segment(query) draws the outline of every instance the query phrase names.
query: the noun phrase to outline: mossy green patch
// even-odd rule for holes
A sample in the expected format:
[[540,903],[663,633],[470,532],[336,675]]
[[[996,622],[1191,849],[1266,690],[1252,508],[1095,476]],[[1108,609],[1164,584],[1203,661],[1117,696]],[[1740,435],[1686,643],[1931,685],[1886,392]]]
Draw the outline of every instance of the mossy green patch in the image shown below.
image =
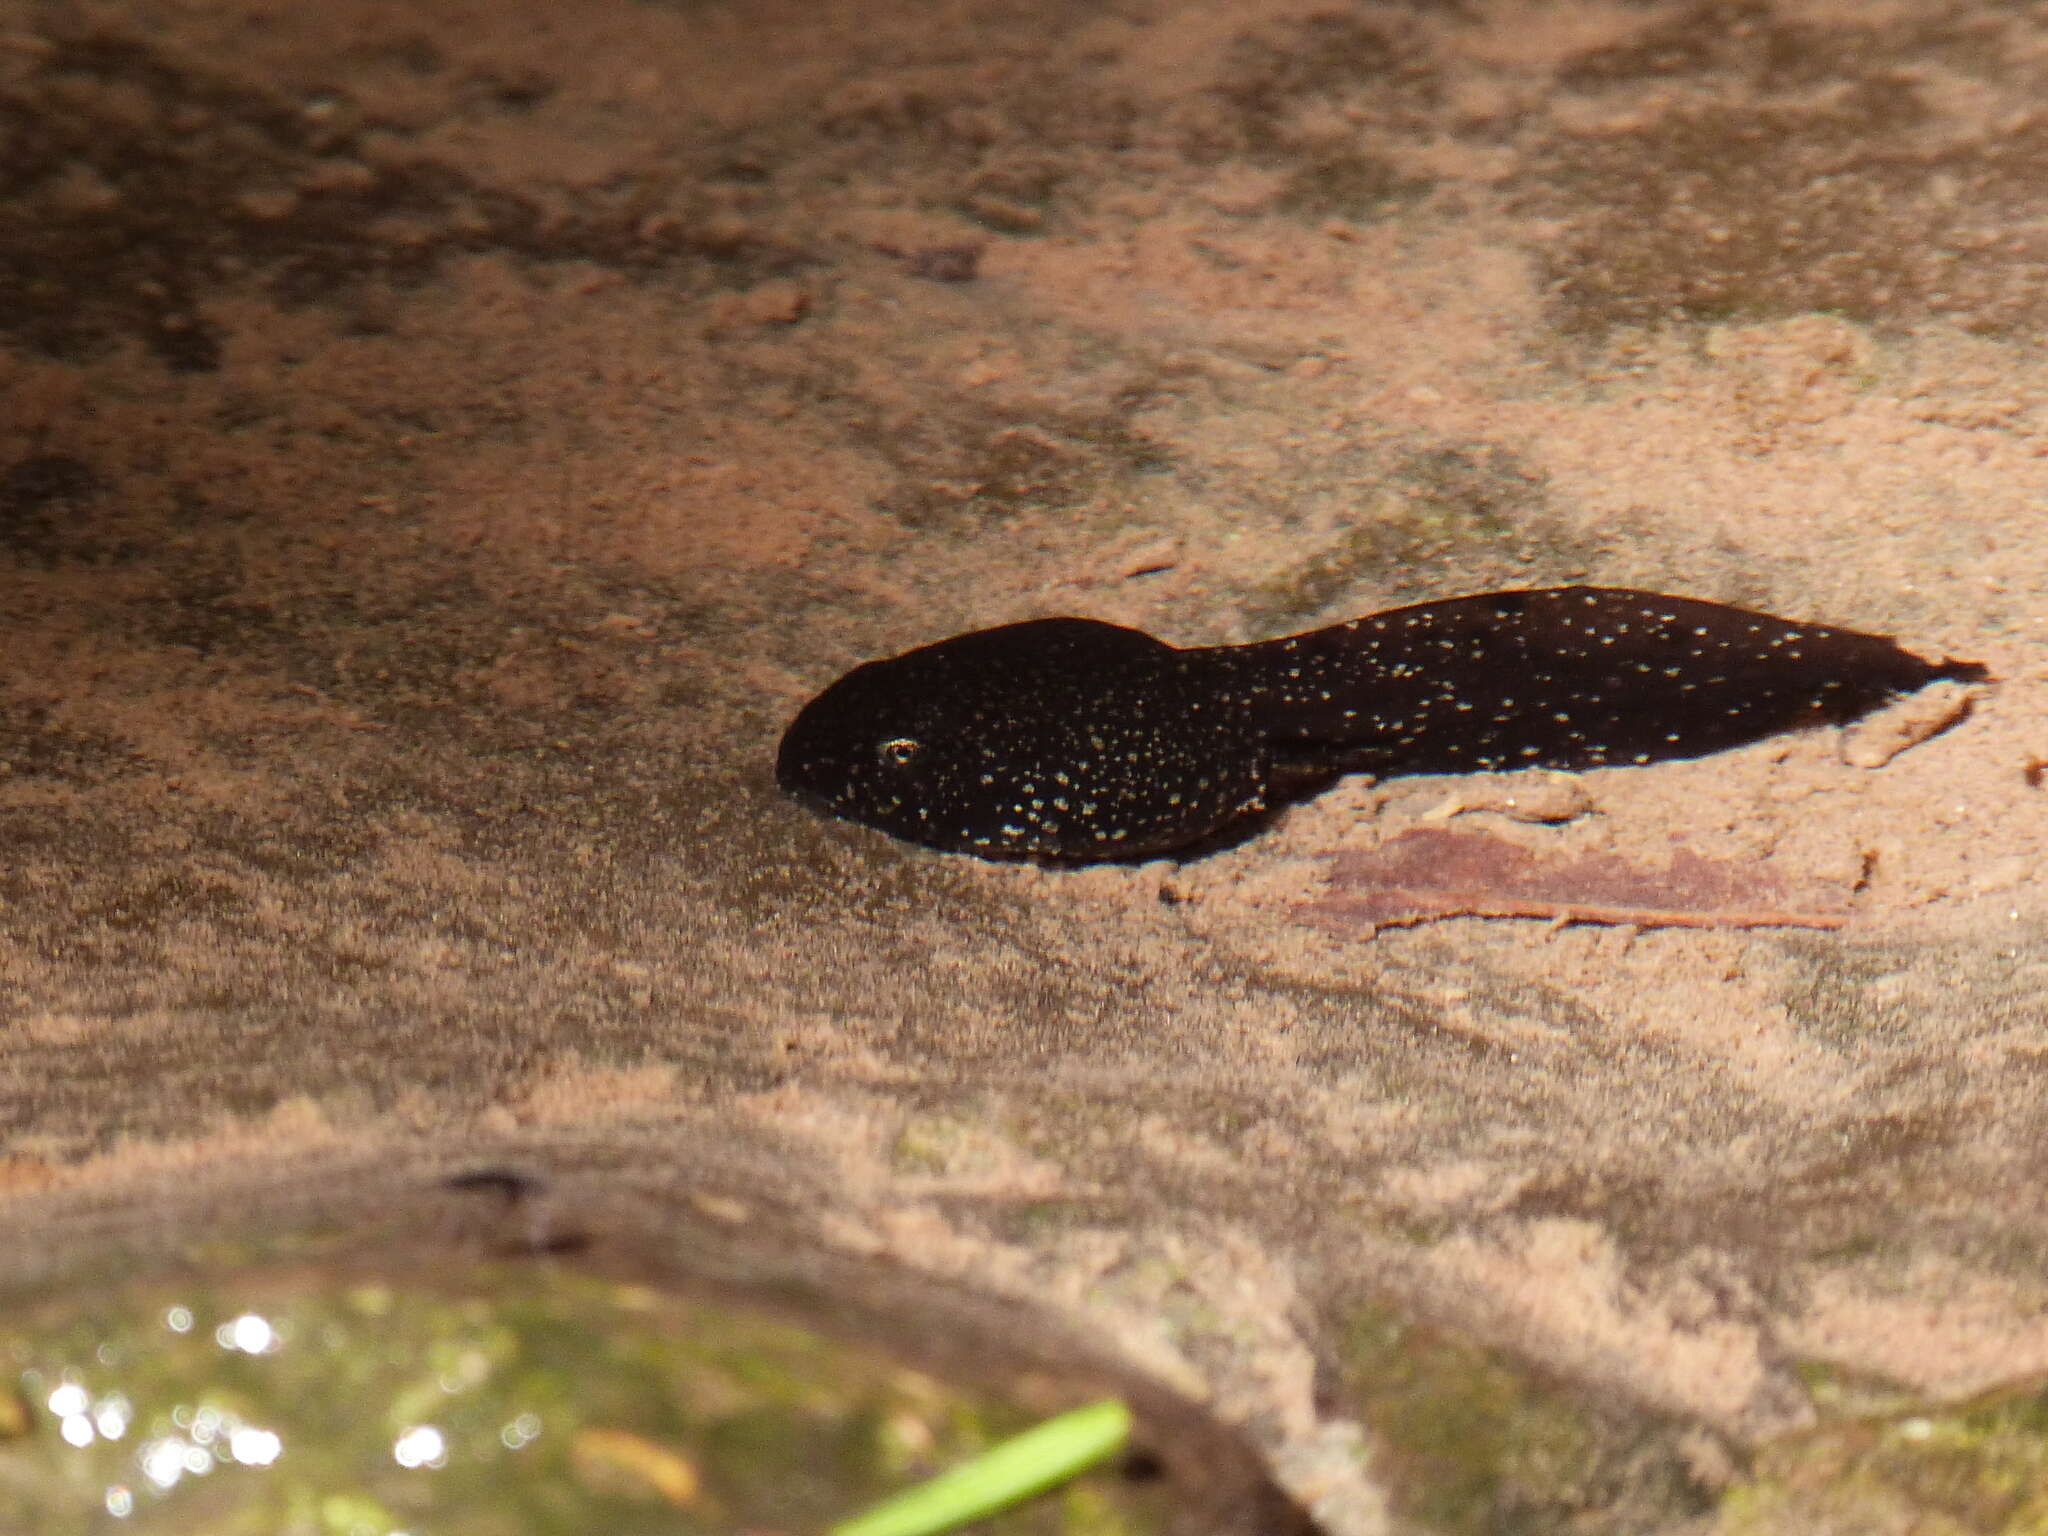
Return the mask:
[[1373,1474],[1389,1488],[1393,1508],[1407,1528],[1450,1536],[1511,1531],[1524,1535],[1641,1532],[1698,1514],[1708,1506],[1680,1451],[1678,1429],[1642,1415],[1625,1417],[1599,1411],[1544,1382],[1509,1358],[1375,1304],[1355,1313],[1341,1341],[1343,1392],[1374,1442]]
[[1306,144],[1297,124],[1317,111],[1370,102],[1383,119],[1419,121],[1440,86],[1437,67],[1414,32],[1379,18],[1368,20],[1335,11],[1258,27],[1239,38],[1200,111],[1181,113],[1182,153],[1199,163],[1234,155],[1269,163],[1299,164]]
[[1372,577],[1382,588],[1423,590],[1434,580],[1453,578],[1463,590],[1567,581],[1584,574],[1593,551],[1561,531],[1545,507],[1541,485],[1495,448],[1476,444],[1442,446],[1416,452],[1377,474],[1337,536],[1253,587],[1242,604],[1251,633],[1277,632],[1310,619],[1359,581]]
[[1830,1533],[1912,1533],[1916,1536],[2038,1536],[2048,1529],[2048,1389],[2038,1383],[1943,1411],[1893,1409],[1881,1416],[1836,1420],[1816,1430],[1774,1442],[1758,1452],[1750,1477],[1723,1499],[1717,1530],[1726,1536],[1826,1536]]
[[1781,948],[1797,968],[1796,977],[1780,996],[1788,1015],[1802,1031],[1832,1046],[1849,1049],[1876,1039],[1894,1043],[1907,1037],[1920,1010],[1910,992],[1901,992],[1895,979],[1906,975],[1916,959],[1914,952],[1896,946],[1845,946],[1831,936],[1824,943],[1800,936],[1787,939]]
[[904,526],[919,531],[961,529],[1013,519],[1026,513],[1116,503],[1134,481],[1169,467],[1171,455],[1129,423],[1143,397],[1140,391],[1130,399],[1035,422],[1006,421],[967,412],[930,423],[923,431],[876,437],[875,446],[904,472],[900,485],[883,499],[887,510]]
[[[669,224],[648,222],[659,207],[642,187],[574,196],[574,210],[549,211],[517,188],[474,184],[448,166],[365,165],[370,124],[342,85],[311,98],[283,89],[255,89],[110,30],[67,25],[55,18],[51,35],[19,54],[21,76],[0,106],[0,132],[9,143],[10,186],[23,190],[25,216],[0,252],[0,332],[35,351],[67,359],[90,355],[118,336],[132,336],[174,371],[212,372],[221,366],[226,335],[208,313],[215,289],[255,281],[284,306],[335,300],[351,329],[369,335],[390,325],[375,295],[421,285],[452,259],[485,248],[544,262],[592,262],[623,271],[663,269],[669,282],[706,289],[786,271],[808,260],[801,253],[689,234],[711,217],[708,199]],[[478,97],[477,109],[517,116],[549,87],[534,82]],[[715,161],[673,185],[707,184],[719,178]],[[396,242],[383,231],[397,219],[417,234]]]
[[1335,217],[1365,221],[1420,200],[1434,188],[1429,180],[1403,174],[1392,162],[1371,155],[1337,154],[1315,159],[1290,172],[1276,202],[1280,210],[1303,217]]
[[[2043,323],[2037,235],[1988,240],[1979,232],[2013,215],[2048,134],[2038,122],[1930,152],[1942,119],[1942,101],[1887,64],[1886,54],[1925,70],[1924,40],[1896,31],[1865,35],[1860,48],[1802,60],[1806,85],[1765,104],[1681,104],[1624,128],[1563,137],[1530,175],[1531,197],[1570,226],[1542,251],[1559,324],[1568,333],[1599,336],[1620,327],[1827,311],[1889,328],[1934,315],[1985,335],[2033,332]],[[1859,35],[1854,29],[1829,27],[1837,46]]]
[[989,1129],[987,1121],[960,1115],[925,1114],[909,1117],[899,1130],[892,1152],[891,1164],[899,1173],[915,1176],[975,1177],[992,1175],[1021,1155],[1004,1136]]

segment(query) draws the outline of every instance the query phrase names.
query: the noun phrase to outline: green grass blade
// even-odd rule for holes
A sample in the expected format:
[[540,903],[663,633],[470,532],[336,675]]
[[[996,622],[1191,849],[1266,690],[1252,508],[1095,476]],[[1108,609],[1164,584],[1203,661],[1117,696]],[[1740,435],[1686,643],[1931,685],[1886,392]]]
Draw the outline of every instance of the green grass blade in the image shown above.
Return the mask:
[[997,1512],[1067,1480],[1117,1452],[1127,1440],[1133,1420],[1124,1403],[1111,1398],[1070,1411],[999,1444],[973,1459],[857,1516],[833,1526],[827,1536],[936,1536]]

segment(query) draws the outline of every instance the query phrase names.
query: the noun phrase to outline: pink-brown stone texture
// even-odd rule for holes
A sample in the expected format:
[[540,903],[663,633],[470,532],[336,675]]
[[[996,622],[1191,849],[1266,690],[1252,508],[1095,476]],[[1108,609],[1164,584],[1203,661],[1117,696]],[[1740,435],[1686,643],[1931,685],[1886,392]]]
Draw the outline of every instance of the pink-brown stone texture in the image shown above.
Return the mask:
[[[1815,1423],[1815,1373],[1884,1381],[1935,1404],[2048,1373],[2048,707],[2047,18],[1988,0],[1421,4],[490,0],[0,5],[0,1280],[24,1286],[111,1252],[163,1256],[253,1221],[332,1227],[408,1211],[439,1232],[445,1174],[489,1163],[543,1180],[590,1255],[733,1282],[798,1270],[908,1334],[938,1317],[1087,1347],[1236,1430],[1333,1533],[1456,1525],[1403,1479],[1350,1352],[1363,1317],[1404,1317],[1538,1379],[1605,1425],[1572,1474],[1513,1470],[1474,1529],[1707,1530],[1757,1448]],[[1581,580],[1667,590],[1887,633],[1992,668],[1965,716],[1899,752],[1816,732],[1697,762],[1581,775],[1559,814],[1528,814],[1497,781],[1348,782],[1240,847],[1195,864],[1042,871],[918,852],[784,802],[768,769],[790,711],[851,664],[969,627],[1076,612],[1197,644],[1261,638],[1436,594]],[[1334,854],[1437,825],[1662,868],[1678,850],[1842,897],[1840,929],[1644,929],[1466,917],[1348,938],[1306,924]]]

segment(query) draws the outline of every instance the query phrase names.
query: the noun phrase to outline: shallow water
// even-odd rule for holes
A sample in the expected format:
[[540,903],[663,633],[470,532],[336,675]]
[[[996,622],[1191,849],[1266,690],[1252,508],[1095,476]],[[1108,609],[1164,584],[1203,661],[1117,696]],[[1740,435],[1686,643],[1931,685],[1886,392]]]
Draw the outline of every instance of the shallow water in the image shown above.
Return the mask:
[[[928,1376],[765,1315],[675,1299],[643,1288],[533,1267],[479,1268],[444,1290],[306,1272],[213,1286],[199,1283],[91,1293],[0,1328],[0,1529],[54,1536],[109,1532],[268,1536],[540,1536],[556,1533],[812,1532],[1069,1405],[1048,1389],[1043,1402],[1004,1402],[954,1391]],[[1131,1533],[1155,1529],[1156,1492],[1107,1469],[979,1529],[1010,1533]]]

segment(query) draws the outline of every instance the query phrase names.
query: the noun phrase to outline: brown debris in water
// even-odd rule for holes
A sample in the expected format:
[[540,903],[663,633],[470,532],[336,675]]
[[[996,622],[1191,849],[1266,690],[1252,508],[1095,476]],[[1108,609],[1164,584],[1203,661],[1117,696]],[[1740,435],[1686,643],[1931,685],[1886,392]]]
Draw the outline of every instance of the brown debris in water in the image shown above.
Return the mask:
[[1750,865],[1710,859],[1687,848],[1675,848],[1669,866],[1656,870],[1614,854],[1542,855],[1492,835],[1418,827],[1377,847],[1335,854],[1327,895],[1296,908],[1303,920],[1339,935],[1369,937],[1379,929],[1459,916],[1517,917],[1642,927],[1746,928],[1772,926],[1839,928],[1848,915],[1840,892],[1814,887],[1794,889],[1779,877]]

